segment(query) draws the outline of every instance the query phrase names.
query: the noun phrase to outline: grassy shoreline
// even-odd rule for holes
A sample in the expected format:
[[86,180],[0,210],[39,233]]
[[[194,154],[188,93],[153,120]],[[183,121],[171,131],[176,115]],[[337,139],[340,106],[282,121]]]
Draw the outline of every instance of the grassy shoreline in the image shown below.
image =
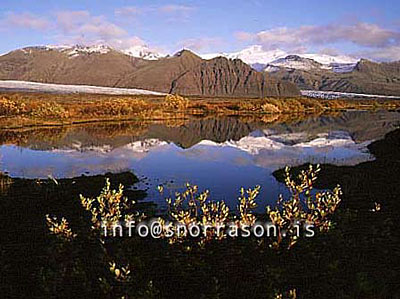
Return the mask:
[[346,110],[376,110],[380,109],[395,110],[400,108],[400,101],[375,99],[367,100],[356,99],[352,100],[346,99],[327,100],[321,99],[312,99],[303,97],[295,98],[268,98],[262,99],[246,98],[217,98],[195,97],[186,98],[175,95],[161,96],[120,96],[98,95],[68,94],[46,94],[1,92],[0,97],[0,128],[11,128],[59,126],[99,122],[126,121],[135,121],[184,120],[194,116],[232,116],[265,118],[269,121],[276,118],[284,118],[288,115],[311,115],[338,112]]

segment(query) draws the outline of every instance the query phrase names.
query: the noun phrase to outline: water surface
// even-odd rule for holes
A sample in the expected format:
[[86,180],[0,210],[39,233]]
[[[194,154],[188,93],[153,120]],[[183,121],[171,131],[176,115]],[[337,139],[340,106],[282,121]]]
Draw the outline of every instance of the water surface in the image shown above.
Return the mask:
[[236,204],[236,200],[241,186],[247,188],[261,185],[260,210],[263,210],[266,204],[272,204],[280,193],[285,193],[285,188],[272,177],[272,172],[287,165],[294,166],[309,162],[314,163],[330,163],[338,165],[352,165],[373,159],[367,149],[367,145],[374,140],[382,138],[385,134],[400,125],[400,114],[396,112],[371,112],[353,111],[334,116],[309,117],[303,120],[267,123],[260,121],[245,121],[235,118],[221,118],[191,119],[185,122],[171,123],[121,123],[103,124],[22,131],[1,131],[0,162],[0,171],[8,173],[11,177],[38,178],[45,178],[50,175],[56,178],[69,178],[83,175],[92,175],[113,172],[132,171],[141,179],[141,183],[133,187],[148,190],[148,200],[155,201],[162,209],[165,200],[156,192],[156,185],[163,184],[168,192],[172,194],[187,182],[199,185],[200,189],[209,189],[213,200],[225,200],[233,208]]

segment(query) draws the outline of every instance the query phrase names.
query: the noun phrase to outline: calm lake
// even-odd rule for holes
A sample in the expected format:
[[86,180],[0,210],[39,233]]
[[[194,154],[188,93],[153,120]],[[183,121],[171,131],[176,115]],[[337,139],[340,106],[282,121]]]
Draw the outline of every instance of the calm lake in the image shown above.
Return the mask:
[[166,196],[182,189],[186,181],[198,185],[200,190],[209,189],[212,200],[224,200],[234,208],[241,186],[247,188],[261,185],[261,192],[258,199],[260,212],[264,210],[266,204],[273,204],[280,193],[286,194],[284,186],[276,181],[272,174],[276,170],[287,166],[296,166],[307,162],[316,163],[330,163],[338,165],[354,165],[373,158],[366,148],[369,143],[380,138],[400,125],[400,113],[384,111],[372,112],[352,111],[330,116],[320,116],[282,122],[277,121],[267,122],[240,119],[231,117],[215,118],[196,118],[166,123],[146,122],[100,123],[87,125],[21,130],[0,130],[0,171],[8,174],[12,177],[35,178],[69,178],[85,175],[103,174],[109,172],[132,171],[141,181],[138,185],[128,187],[147,190],[147,200],[156,202],[161,210],[165,205],[165,199],[158,194],[156,187],[161,184],[165,186]]

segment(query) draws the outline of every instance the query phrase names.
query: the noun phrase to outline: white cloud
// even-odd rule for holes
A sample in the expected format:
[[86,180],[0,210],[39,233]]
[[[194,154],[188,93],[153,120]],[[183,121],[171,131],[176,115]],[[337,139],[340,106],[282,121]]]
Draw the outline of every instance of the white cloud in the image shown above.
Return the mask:
[[22,28],[30,29],[39,30],[43,31],[48,29],[51,27],[51,23],[45,18],[28,13],[24,13],[16,14],[18,13],[9,12],[0,22],[0,26],[7,29],[13,29],[17,27]]
[[385,48],[375,49],[358,53],[358,56],[368,58],[377,61],[400,61],[400,45],[398,46],[392,46]]
[[129,37],[112,39],[107,42],[108,45],[117,49],[126,49],[137,46],[144,46],[146,45],[145,41],[140,38],[136,36],[132,36],[134,37]]
[[182,20],[186,21],[195,9],[193,6],[186,5],[167,4],[159,6],[152,5],[144,6],[129,6],[117,8],[114,12],[117,17],[135,19],[141,16],[149,17],[150,14],[157,15],[162,15],[163,17],[167,17],[167,21],[178,21]]
[[333,48],[323,48],[319,50],[318,53],[321,54],[325,55],[336,56],[340,55],[340,53],[337,49]]
[[141,8],[133,6],[129,6],[125,7],[118,8],[115,10],[115,14],[120,17],[135,17],[143,13],[143,11]]
[[236,39],[242,42],[251,42],[259,44],[266,50],[281,49],[291,52],[309,51],[310,48],[320,48],[320,53],[340,55],[339,47],[335,48],[339,43],[348,43],[352,44],[358,48],[358,53],[351,53],[358,57],[362,56],[376,60],[396,60],[400,59],[399,48],[400,50],[400,32],[382,27],[376,24],[359,22],[352,24],[337,24],[319,25],[301,26],[296,28],[280,27],[262,31],[257,33],[243,32],[239,32],[235,33]]
[[159,12],[167,14],[180,13],[186,14],[191,12],[195,9],[193,7],[185,5],[171,5],[173,4],[169,5],[160,6],[158,9]]
[[92,15],[87,11],[64,11],[56,13],[56,28],[63,33],[58,36],[62,43],[71,44],[98,44],[100,43],[108,45],[118,49],[126,49],[135,46],[140,46],[145,45],[145,42],[140,38],[136,36],[132,36],[123,28],[109,21],[103,16],[96,16]]
[[236,33],[236,37],[242,41],[253,41],[262,44],[265,49],[272,49],[281,48],[289,50],[300,47],[318,45],[327,45],[342,42],[350,42],[359,46],[366,47],[385,47],[400,44],[400,33],[398,32],[383,28],[375,24],[363,23],[358,23],[351,25],[342,25],[334,24],[318,26],[301,26],[297,28],[280,27],[267,30],[256,33],[240,32]]
[[106,40],[127,35],[126,30],[108,21],[102,16],[93,16],[87,11],[64,11],[56,14],[56,19],[57,25],[63,30],[66,35],[73,35],[85,38],[89,40],[94,39],[102,39]]

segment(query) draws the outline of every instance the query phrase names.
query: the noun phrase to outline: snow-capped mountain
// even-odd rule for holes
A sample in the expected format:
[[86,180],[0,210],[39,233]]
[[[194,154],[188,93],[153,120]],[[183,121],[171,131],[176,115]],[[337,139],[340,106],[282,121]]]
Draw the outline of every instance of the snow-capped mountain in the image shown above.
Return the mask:
[[287,56],[289,54],[286,52],[278,49],[276,50],[266,51],[262,49],[262,46],[258,45],[254,45],[240,51],[231,53],[220,53],[204,54],[200,56],[204,59],[210,59],[222,56],[231,59],[240,59],[244,62],[251,65],[254,64],[267,64],[279,58]]
[[[323,64],[311,58],[302,57],[298,55],[289,55],[283,58],[280,58],[262,67],[263,65],[257,66],[260,71],[264,71],[272,73],[284,69],[310,70],[329,70],[338,73],[352,72],[357,63],[336,63]],[[312,54],[306,56],[312,56]]]
[[82,54],[91,54],[93,53],[104,54],[108,53],[112,51],[117,51],[133,57],[140,58],[147,60],[156,60],[166,56],[152,49],[145,45],[141,46],[134,46],[126,49],[120,50],[111,47],[107,45],[99,44],[97,45],[88,46],[82,45],[72,45],[74,46],[66,45],[49,45],[42,47],[49,50],[55,50],[66,53],[71,57],[76,57]]
[[[332,70],[336,72],[344,72],[351,71],[354,67],[358,60],[355,58],[349,56],[341,55],[336,56],[324,54],[305,54],[289,53],[279,49],[271,50],[264,50],[261,45],[253,45],[238,52],[228,53],[222,53],[204,54],[200,56],[204,59],[210,59],[221,56],[232,59],[240,59],[244,62],[250,65],[255,69],[259,71],[275,71],[279,69],[276,67],[283,67],[297,69],[310,69],[310,64],[318,63],[320,68]],[[307,62],[294,59],[296,57],[308,59]]]
[[[99,44],[99,45],[86,46],[84,45],[50,45],[34,47],[32,48],[38,48],[46,50],[53,50],[65,53],[70,57],[75,57],[79,56],[83,54],[90,54],[95,53],[104,54],[108,53],[113,50],[112,48],[106,45]],[[31,47],[30,47],[22,49],[22,50],[31,49]]]
[[275,70],[275,69],[279,70],[281,68],[302,69],[300,70],[323,69],[329,69],[329,66],[327,65],[322,64],[312,59],[301,57],[297,55],[289,55],[285,57],[277,59],[278,60],[273,61],[267,65],[269,73],[270,72],[276,71]]
[[[280,49],[270,50],[264,50],[261,45],[252,45],[240,51],[229,53],[221,53],[199,54],[200,57],[208,60],[217,57],[225,57],[229,59],[239,59],[248,64],[258,71],[276,71],[276,67],[283,67],[297,69],[308,69],[308,67],[302,63],[295,62],[292,57],[296,56],[311,60],[320,64],[322,68],[332,70],[336,72],[347,72],[352,70],[358,61],[357,59],[349,56],[341,55],[336,56],[324,54],[305,54],[289,53]],[[133,57],[141,58],[147,60],[157,60],[167,56],[146,45],[139,45],[124,49],[116,49],[107,45],[98,44],[89,46],[83,45],[48,45],[39,47],[50,50],[55,50],[66,53],[71,57],[76,57],[83,54],[93,54],[91,53],[105,54],[111,51],[117,51]]]
[[69,48],[61,48],[61,51],[66,51],[70,57],[74,57],[78,56],[82,54],[88,54],[95,53],[104,54],[109,53],[112,49],[109,47],[105,45],[101,45],[87,46],[76,45],[68,49]]
[[350,64],[357,63],[358,59],[349,56],[343,55],[338,55],[332,56],[334,55],[320,54],[296,54],[299,56],[306,58],[312,59],[322,64],[323,64],[327,65],[336,63],[337,64]]
[[339,55],[335,56],[324,54],[303,54],[299,56],[301,56],[305,58],[311,59],[320,63],[324,66],[323,68],[329,69],[337,73],[342,73],[351,72],[354,68],[356,65],[358,61],[358,59],[349,56],[343,55]]
[[283,58],[280,58],[264,66],[261,70],[268,72],[275,72],[281,69],[286,69],[309,70],[329,70],[338,73],[343,73],[352,71],[356,65],[356,63],[336,63],[323,64],[311,58],[301,57],[297,55],[289,55]]
[[134,46],[127,49],[120,51],[122,52],[133,57],[136,57],[141,58],[147,60],[157,60],[166,56],[166,55],[160,53],[156,51],[151,49],[147,46]]

